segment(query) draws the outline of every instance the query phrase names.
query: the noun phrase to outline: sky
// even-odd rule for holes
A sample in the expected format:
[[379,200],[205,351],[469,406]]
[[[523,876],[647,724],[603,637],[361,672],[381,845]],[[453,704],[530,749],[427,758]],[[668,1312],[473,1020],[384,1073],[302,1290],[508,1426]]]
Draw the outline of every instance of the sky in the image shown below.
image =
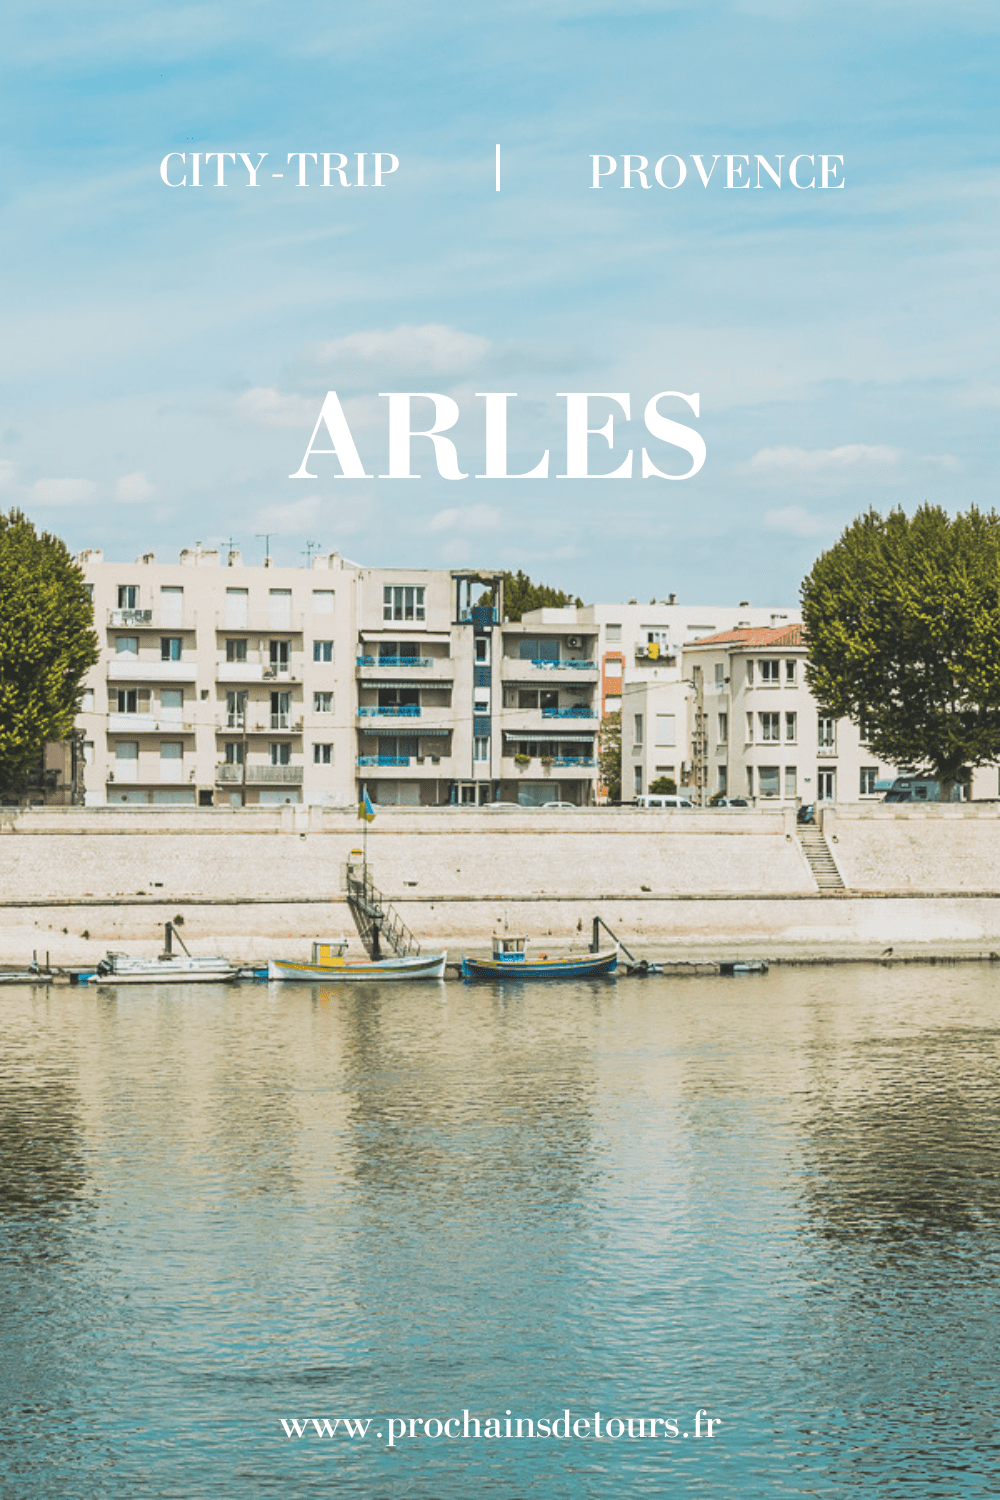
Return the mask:
[[[995,504],[999,402],[997,147],[999,11],[975,0],[811,4],[811,0],[571,0],[359,5],[25,3],[7,6],[0,144],[2,349],[0,499],[67,541],[124,561],[150,550],[170,562],[183,546],[236,544],[246,560],[302,564],[314,544],[372,566],[513,568],[591,601],[650,598],[791,605],[813,560],[859,512],[932,502],[954,510]],[[388,391],[435,392],[458,402],[454,439],[464,480],[442,478],[426,438],[412,443],[415,480],[388,479]],[[649,398],[663,391],[700,395],[700,417],[669,397],[659,411],[698,430],[707,446],[703,469],[683,483],[639,476],[641,448],[678,473],[690,459],[650,439],[641,419]],[[600,475],[635,451],[634,478],[565,478],[567,392],[630,393],[631,421],[609,400],[590,402],[592,428],[614,415],[614,445],[590,438],[590,468]],[[315,480],[295,479],[328,390],[337,391],[369,479],[342,478],[336,457],[314,459]],[[320,162],[301,189],[289,152],[345,153],[354,179],[357,151],[394,153],[400,165],[381,187],[323,188]],[[549,479],[475,479],[484,467],[484,391],[509,391],[509,473],[528,470],[550,449]],[[200,189],[166,187],[159,163],[175,151],[168,176],[182,177],[194,152],[267,153],[253,190],[239,156],[222,190],[203,161]],[[782,188],[727,189],[725,155],[783,155]],[[798,153],[843,155],[843,190],[794,190],[787,164]],[[684,184],[661,189],[651,169],[663,155],[685,160]],[[624,154],[647,157],[649,189],[621,187]],[[591,188],[593,153],[617,162],[600,190]],[[703,188],[692,157],[716,168]],[[415,428],[432,406],[414,403]]]

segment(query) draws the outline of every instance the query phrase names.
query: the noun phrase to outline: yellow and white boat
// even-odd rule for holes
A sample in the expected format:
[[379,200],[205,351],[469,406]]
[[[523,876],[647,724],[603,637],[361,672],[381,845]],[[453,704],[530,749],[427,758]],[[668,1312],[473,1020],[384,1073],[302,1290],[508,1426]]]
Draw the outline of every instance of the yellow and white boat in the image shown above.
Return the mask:
[[447,957],[447,951],[442,952],[373,959],[348,957],[346,938],[337,942],[314,941],[311,961],[276,959],[268,959],[268,979],[274,981],[326,982],[389,981],[428,979],[443,979]]

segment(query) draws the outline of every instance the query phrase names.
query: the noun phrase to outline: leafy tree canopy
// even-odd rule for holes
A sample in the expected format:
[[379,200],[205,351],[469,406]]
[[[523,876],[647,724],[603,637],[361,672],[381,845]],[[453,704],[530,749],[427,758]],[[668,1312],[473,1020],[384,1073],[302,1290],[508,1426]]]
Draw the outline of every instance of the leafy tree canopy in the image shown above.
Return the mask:
[[510,621],[520,621],[524,613],[541,608],[560,608],[574,603],[581,608],[583,604],[582,599],[543,584],[535,584],[522,570],[516,573],[504,572],[503,580],[504,613]]
[[600,781],[606,790],[609,801],[618,803],[621,799],[622,761],[622,717],[620,711],[615,711],[604,716],[600,726],[598,760]]
[[0,787],[11,787],[37,760],[47,742],[61,740],[72,730],[84,676],[100,656],[91,601],[81,572],[62,541],[46,533],[39,534],[23,514],[16,510],[0,514]]
[[953,519],[940,507],[924,505],[909,519],[900,508],[884,517],[873,511],[853,522],[830,550],[819,557],[802,586],[803,613],[809,654],[805,677],[823,709],[863,726],[875,755],[904,768],[929,769],[940,779],[945,798],[956,781],[966,781],[973,766],[1000,760],[1000,515],[972,510]]

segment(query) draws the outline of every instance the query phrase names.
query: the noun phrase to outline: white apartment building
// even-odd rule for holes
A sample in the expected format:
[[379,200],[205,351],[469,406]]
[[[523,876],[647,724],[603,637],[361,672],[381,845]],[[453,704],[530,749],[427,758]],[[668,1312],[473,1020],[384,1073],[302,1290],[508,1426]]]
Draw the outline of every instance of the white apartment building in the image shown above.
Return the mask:
[[88,805],[256,805],[305,801],[340,805],[354,798],[354,595],[356,568],[336,554],[314,557],[309,568],[245,567],[234,549],[223,567],[218,551],[198,547],[182,551],[178,565],[157,563],[151,552],[131,564],[106,563],[100,550],[86,551],[78,558],[92,596],[102,658],[87,676],[77,727],[83,734],[85,799]]

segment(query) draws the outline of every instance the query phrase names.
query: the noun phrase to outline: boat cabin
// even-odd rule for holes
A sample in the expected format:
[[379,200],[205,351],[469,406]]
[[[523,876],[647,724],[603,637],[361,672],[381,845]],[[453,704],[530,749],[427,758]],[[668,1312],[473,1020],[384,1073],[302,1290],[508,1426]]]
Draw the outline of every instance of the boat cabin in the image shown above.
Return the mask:
[[525,936],[515,936],[502,935],[493,937],[493,961],[508,963],[524,963],[526,959],[526,952],[529,939]]
[[346,938],[334,941],[315,940],[312,945],[312,957],[311,962],[315,964],[338,965],[344,964],[348,943]]

